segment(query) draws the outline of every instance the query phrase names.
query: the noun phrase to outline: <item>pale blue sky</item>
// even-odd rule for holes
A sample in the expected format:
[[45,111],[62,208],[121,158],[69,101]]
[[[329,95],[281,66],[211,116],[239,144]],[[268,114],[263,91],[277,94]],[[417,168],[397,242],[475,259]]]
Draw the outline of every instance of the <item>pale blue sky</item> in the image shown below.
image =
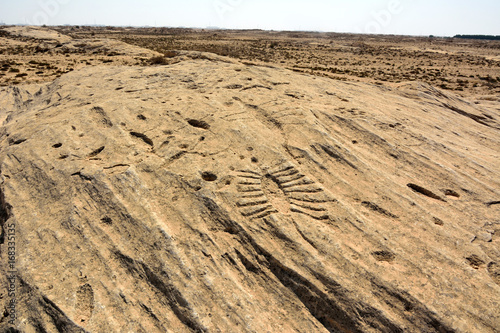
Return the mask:
[[92,24],[130,26],[204,27],[213,26],[224,28],[282,30],[314,30],[323,31],[423,35],[451,36],[457,34],[487,34],[500,35],[500,0],[362,0],[203,0],[140,0],[0,0],[0,21],[8,24],[87,25]]

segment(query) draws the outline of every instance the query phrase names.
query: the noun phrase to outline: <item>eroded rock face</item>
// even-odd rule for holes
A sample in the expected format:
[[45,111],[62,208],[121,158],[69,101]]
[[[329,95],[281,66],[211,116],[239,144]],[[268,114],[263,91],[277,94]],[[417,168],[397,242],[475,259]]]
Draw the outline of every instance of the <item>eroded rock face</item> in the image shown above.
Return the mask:
[[[500,326],[499,243],[499,205],[489,203],[500,200],[499,162],[500,144],[498,112],[478,107],[426,85],[413,84],[394,89],[322,79],[273,68],[255,67],[203,57],[166,66],[152,67],[95,67],[69,73],[49,85],[1,89],[1,164],[2,284],[6,286],[9,272],[6,235],[9,224],[15,224],[17,284],[17,329],[23,332],[202,332],[493,332]],[[1,308],[8,308],[7,287],[2,287]],[[10,326],[5,315],[0,324],[3,330]]]

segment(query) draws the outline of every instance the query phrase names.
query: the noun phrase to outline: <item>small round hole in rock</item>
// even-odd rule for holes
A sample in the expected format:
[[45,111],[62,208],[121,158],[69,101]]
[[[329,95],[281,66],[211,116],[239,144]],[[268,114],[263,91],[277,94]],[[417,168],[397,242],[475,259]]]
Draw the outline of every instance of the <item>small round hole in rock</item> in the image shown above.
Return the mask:
[[434,223],[435,224],[441,226],[445,225],[444,224],[444,222],[440,219],[436,217],[433,217]]
[[112,223],[112,219],[110,217],[106,216],[102,218],[101,221],[102,222],[106,224],[111,225]]
[[62,143],[57,143],[52,146],[54,148],[60,148],[62,145]]
[[217,180],[217,176],[214,174],[210,172],[203,172],[202,175],[202,179],[206,181],[210,181],[211,182]]
[[251,160],[251,162],[256,163],[258,162],[258,159],[256,157],[252,157]]

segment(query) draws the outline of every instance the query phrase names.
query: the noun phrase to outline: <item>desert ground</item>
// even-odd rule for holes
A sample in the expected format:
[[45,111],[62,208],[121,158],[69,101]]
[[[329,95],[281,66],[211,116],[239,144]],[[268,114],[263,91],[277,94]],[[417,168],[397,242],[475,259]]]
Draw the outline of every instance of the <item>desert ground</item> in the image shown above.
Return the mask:
[[99,27],[5,27],[0,28],[0,315],[1,332],[499,332],[500,313],[500,42],[430,37],[376,36],[331,33]]
[[[57,27],[57,31],[63,36],[70,36],[83,42],[78,45],[65,45],[60,48],[50,49],[29,37],[12,35],[1,43],[2,61],[15,60],[12,64],[14,71],[4,70],[1,83],[40,82],[51,79],[68,71],[86,66],[100,64],[143,64],[145,54],[125,54],[110,46],[96,45],[97,40],[117,40],[172,56],[176,50],[202,51],[252,62],[262,62],[299,72],[341,80],[389,85],[410,81],[425,82],[445,90],[450,90],[462,96],[498,94],[500,90],[500,41],[467,40],[451,38],[367,35],[303,32],[276,32],[253,30],[246,31],[230,30],[175,29],[159,28],[121,28]],[[45,63],[44,53],[49,56],[49,67]],[[40,64],[28,62],[42,60]]]

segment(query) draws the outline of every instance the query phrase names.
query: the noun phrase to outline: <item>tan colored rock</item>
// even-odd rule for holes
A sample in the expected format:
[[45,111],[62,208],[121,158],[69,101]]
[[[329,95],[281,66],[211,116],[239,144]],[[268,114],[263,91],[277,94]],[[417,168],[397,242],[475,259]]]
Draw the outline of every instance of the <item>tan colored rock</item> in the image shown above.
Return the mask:
[[71,41],[72,39],[71,37],[60,33],[54,30],[37,26],[12,26],[7,28],[3,29],[12,35],[50,41],[56,41],[60,43],[66,43]]
[[[0,119],[4,120],[0,135],[0,155],[3,239],[1,284],[7,286],[8,266],[7,240],[9,225],[15,224],[17,284],[17,330],[28,332],[218,332],[494,332],[500,327],[499,240],[495,235],[491,242],[469,242],[486,223],[498,221],[500,205],[485,205],[500,198],[500,127],[498,110],[473,104],[425,84],[406,84],[397,89],[318,78],[281,69],[246,65],[206,54],[185,52],[181,62],[165,66],[139,67],[104,66],[73,71],[46,85],[0,88]],[[10,299],[2,286],[1,308],[7,308]],[[0,322],[1,331],[10,326],[5,316]]]

